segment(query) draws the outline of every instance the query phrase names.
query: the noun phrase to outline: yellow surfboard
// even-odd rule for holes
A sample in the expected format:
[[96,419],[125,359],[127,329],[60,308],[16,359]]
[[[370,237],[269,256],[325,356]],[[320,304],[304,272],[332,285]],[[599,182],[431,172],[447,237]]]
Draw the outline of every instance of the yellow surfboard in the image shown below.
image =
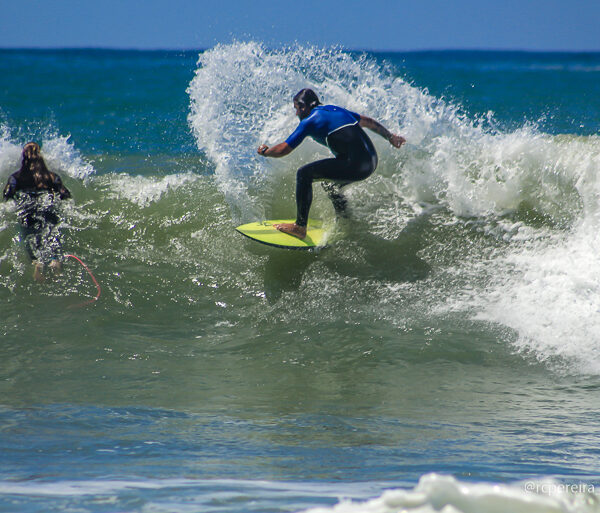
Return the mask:
[[248,223],[237,227],[236,230],[242,234],[258,242],[275,247],[287,249],[311,249],[323,245],[325,232],[322,226],[322,221],[318,220],[309,220],[307,228],[307,234],[304,240],[277,230],[273,225],[283,223],[293,223],[295,220],[286,219],[284,220],[267,220],[259,222]]

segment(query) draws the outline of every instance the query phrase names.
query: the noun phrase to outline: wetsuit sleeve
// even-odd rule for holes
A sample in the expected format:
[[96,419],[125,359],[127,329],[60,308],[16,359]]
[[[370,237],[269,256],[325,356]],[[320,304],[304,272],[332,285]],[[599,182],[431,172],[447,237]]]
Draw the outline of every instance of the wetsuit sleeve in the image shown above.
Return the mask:
[[352,111],[346,111],[358,122],[360,122],[361,116],[361,115]]
[[299,146],[308,134],[308,126],[303,119],[300,123],[294,132],[287,138],[285,142],[293,149]]
[[7,200],[14,197],[16,190],[17,186],[17,182],[16,178],[12,175],[11,175],[4,189],[3,194],[4,199]]
[[61,199],[67,199],[71,197],[71,194],[69,190],[63,185],[62,181],[59,176],[55,174],[53,182],[53,189],[57,192],[58,192]]

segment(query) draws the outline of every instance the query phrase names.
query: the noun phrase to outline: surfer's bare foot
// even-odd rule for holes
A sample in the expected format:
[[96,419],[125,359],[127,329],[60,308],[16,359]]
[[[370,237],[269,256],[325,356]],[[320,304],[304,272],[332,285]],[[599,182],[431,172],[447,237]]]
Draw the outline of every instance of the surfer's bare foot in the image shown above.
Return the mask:
[[44,265],[42,263],[38,262],[34,262],[34,270],[33,277],[35,281],[39,283],[43,283],[45,280],[45,278],[43,274]]
[[300,226],[294,223],[284,223],[278,224],[273,226],[278,230],[296,237],[303,240],[306,236],[306,226]]

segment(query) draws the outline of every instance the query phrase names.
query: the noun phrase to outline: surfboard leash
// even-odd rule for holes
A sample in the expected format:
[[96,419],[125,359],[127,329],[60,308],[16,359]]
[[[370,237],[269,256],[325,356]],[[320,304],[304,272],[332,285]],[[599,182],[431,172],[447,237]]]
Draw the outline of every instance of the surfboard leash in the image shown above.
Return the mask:
[[97,289],[97,293],[96,297],[90,300],[71,306],[70,308],[76,308],[84,306],[93,303],[98,300],[101,294],[101,288],[98,282],[88,267],[81,259],[74,255],[70,254],[66,254],[65,257],[69,257],[74,259],[79,262],[82,266],[87,272],[95,284]]

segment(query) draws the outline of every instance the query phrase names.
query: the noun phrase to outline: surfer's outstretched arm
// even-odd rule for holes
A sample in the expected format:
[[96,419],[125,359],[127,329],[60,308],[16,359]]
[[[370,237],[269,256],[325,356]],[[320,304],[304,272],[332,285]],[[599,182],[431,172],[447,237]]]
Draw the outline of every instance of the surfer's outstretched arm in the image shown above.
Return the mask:
[[293,149],[287,142],[283,142],[271,147],[264,144],[260,146],[257,151],[260,155],[267,157],[271,157],[276,158],[283,157],[287,155],[293,151]]
[[359,125],[362,127],[367,128],[376,133],[387,140],[391,144],[396,148],[400,148],[406,141],[404,137],[394,134],[384,127],[382,124],[370,117],[361,115]]

